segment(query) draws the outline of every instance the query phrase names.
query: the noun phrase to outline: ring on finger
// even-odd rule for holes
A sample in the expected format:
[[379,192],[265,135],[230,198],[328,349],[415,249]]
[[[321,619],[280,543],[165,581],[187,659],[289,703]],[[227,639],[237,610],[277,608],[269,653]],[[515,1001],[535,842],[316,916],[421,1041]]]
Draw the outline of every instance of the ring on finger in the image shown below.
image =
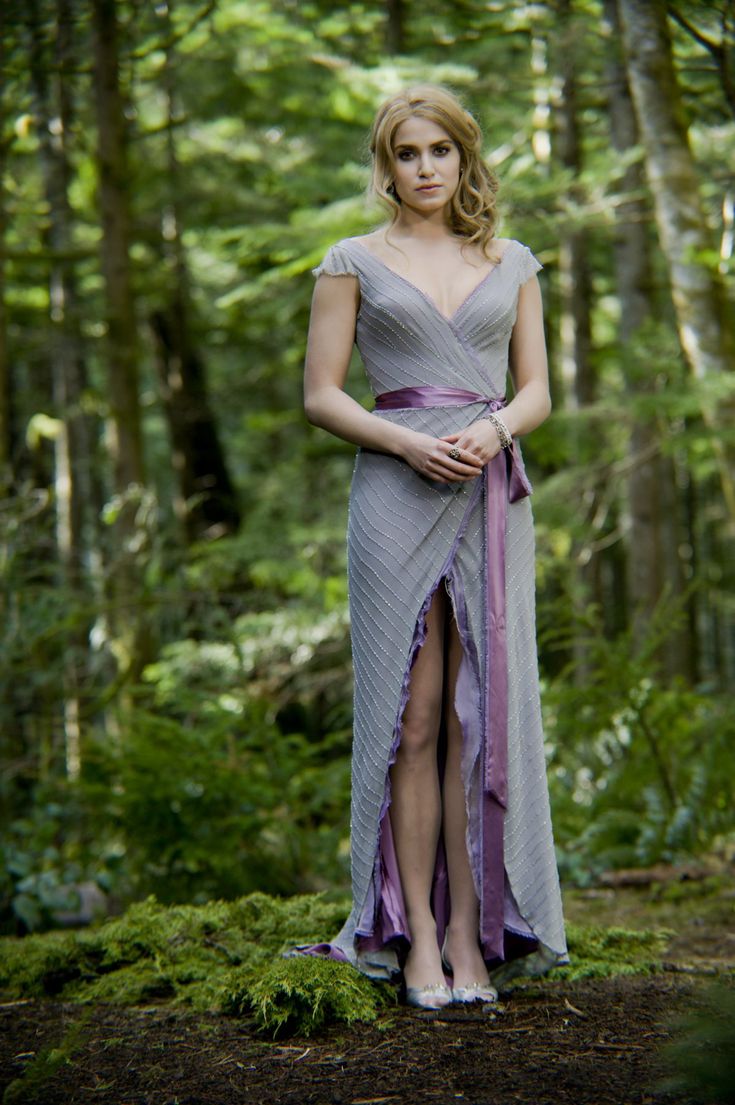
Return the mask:
[[461,450],[454,445],[449,451],[447,455],[451,459],[458,462],[461,458]]

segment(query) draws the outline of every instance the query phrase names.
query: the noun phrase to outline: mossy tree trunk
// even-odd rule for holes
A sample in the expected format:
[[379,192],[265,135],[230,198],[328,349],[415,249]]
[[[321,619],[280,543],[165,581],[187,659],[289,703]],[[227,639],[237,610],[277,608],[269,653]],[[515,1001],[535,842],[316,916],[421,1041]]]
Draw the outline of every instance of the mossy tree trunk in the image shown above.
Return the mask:
[[153,652],[142,606],[131,607],[131,599],[142,592],[140,551],[146,539],[137,532],[136,513],[145,478],[144,453],[139,392],[138,340],[130,255],[131,229],[130,201],[131,183],[127,153],[127,129],[120,79],[118,8],[116,0],[94,0],[91,6],[94,45],[93,92],[96,103],[98,192],[101,221],[101,265],[106,299],[108,392],[110,399],[110,447],[114,486],[118,503],[107,563],[108,587],[111,603],[110,634],[121,682],[138,676]]
[[126,127],[119,78],[117,7],[115,0],[92,0],[94,37],[94,94],[97,116],[97,156],[102,234],[101,263],[106,293],[108,341],[107,347],[109,391],[114,435],[112,449],[115,490],[124,497],[130,487],[144,484],[144,464],[140,409],[137,334],[130,264],[130,180],[127,156]]
[[[733,370],[735,346],[731,319],[727,318],[722,284],[711,261],[715,246],[702,206],[699,177],[689,142],[687,124],[676,74],[664,0],[618,0],[629,82],[645,156],[646,172],[653,196],[657,230],[667,264],[680,342],[693,375],[698,378]],[[733,459],[714,441],[719,455],[722,488],[731,518],[735,520],[735,483],[733,479]],[[706,420],[717,430],[711,415]]]
[[[620,201],[615,206],[616,231],[614,248],[616,289],[620,302],[619,344],[626,373],[626,385],[632,408],[627,489],[629,521],[627,570],[634,642],[640,647],[646,637],[652,617],[663,597],[681,595],[685,582],[679,549],[690,537],[684,521],[674,459],[662,449],[669,431],[663,416],[636,413],[636,397],[660,391],[667,381],[656,379],[647,360],[635,356],[635,339],[644,325],[652,323],[656,313],[647,227],[649,223],[643,168],[639,160],[626,166],[619,178]],[[620,29],[616,0],[605,0],[604,9],[607,32],[608,60],[606,70],[611,142],[621,157],[639,144],[638,128],[620,49]],[[668,674],[694,677],[694,616],[688,623],[667,637],[660,650],[660,660]]]

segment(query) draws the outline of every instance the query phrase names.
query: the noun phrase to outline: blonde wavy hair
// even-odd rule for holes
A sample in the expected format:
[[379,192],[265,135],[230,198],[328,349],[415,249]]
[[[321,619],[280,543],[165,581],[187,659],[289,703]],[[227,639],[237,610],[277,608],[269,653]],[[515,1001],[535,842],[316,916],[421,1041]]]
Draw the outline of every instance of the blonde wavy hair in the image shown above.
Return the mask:
[[369,141],[373,166],[371,190],[390,211],[392,228],[400,213],[400,201],[391,190],[394,177],[394,161],[393,144],[396,132],[400,125],[412,117],[425,118],[444,129],[457,146],[460,156],[460,178],[458,187],[451,201],[450,222],[453,233],[465,239],[467,244],[477,244],[487,257],[498,219],[496,208],[497,178],[481,157],[482,134],[478,124],[453,92],[439,85],[421,84],[405,89],[385,101],[377,111]]

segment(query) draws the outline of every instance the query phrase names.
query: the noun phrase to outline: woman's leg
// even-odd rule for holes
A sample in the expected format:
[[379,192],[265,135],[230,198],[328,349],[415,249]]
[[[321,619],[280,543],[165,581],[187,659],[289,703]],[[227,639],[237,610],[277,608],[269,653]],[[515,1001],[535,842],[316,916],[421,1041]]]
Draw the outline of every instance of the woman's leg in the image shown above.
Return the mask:
[[403,715],[402,736],[391,772],[391,801],[390,816],[411,940],[411,946],[404,969],[406,986],[417,987],[444,984],[435,920],[431,910],[430,899],[442,813],[437,761],[437,743],[441,720],[444,661],[444,630],[447,602],[444,589],[441,585],[436,591],[426,618],[427,635],[413,666],[410,679],[410,696]]
[[461,772],[462,731],[454,706],[455,688],[463,651],[457,627],[452,617],[447,614],[445,686],[445,722],[447,734],[447,755],[443,787],[443,828],[449,880],[451,909],[446,945],[446,956],[453,969],[453,987],[460,988],[476,983],[488,983],[488,974],[479,945],[479,904],[470,865],[466,840],[467,819],[465,795]]

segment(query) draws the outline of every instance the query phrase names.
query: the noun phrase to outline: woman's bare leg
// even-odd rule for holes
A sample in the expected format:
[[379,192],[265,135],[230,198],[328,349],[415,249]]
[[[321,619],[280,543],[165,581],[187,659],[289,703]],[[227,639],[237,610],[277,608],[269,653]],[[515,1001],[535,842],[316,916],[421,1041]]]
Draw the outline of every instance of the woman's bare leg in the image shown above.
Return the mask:
[[440,586],[435,594],[426,618],[427,636],[412,669],[410,681],[410,697],[403,716],[402,737],[391,773],[392,798],[390,816],[411,940],[411,946],[404,969],[406,986],[417,987],[444,984],[435,920],[431,911],[430,899],[442,813],[437,763],[437,744],[442,712],[442,689],[444,666],[444,630],[446,603],[444,588]]
[[447,613],[445,719],[447,734],[447,756],[443,787],[443,828],[448,870],[451,904],[451,911],[446,944],[446,956],[453,969],[453,987],[460,988],[476,983],[488,983],[488,974],[479,945],[479,904],[470,865],[466,840],[467,819],[465,794],[461,774],[462,731],[454,706],[455,687],[462,655],[462,647],[456,624]]

